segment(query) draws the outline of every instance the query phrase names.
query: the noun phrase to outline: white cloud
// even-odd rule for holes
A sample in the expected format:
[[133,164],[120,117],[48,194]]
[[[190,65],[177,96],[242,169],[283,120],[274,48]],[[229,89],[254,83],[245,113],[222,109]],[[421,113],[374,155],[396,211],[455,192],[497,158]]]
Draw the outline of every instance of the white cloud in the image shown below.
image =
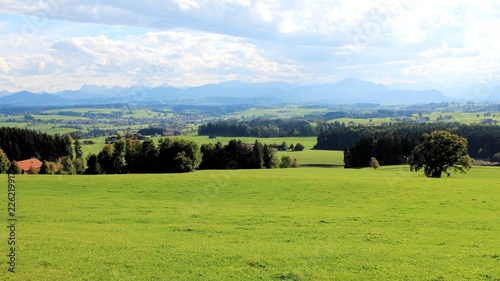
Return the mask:
[[197,1],[191,0],[174,0],[174,1],[179,7],[182,11],[184,11],[192,9],[199,9],[200,7],[199,3]]
[[[134,83],[169,83],[183,86],[234,79],[247,81],[262,80],[285,80],[306,83],[339,79],[350,76],[379,81],[400,80],[409,81],[422,81],[464,76],[471,77],[498,77],[500,67],[498,41],[500,34],[499,4],[488,0],[468,1],[433,1],[383,0],[379,1],[317,0],[313,1],[211,0],[132,1],[90,0],[85,2],[69,0],[28,0],[19,2],[5,0],[0,3],[0,41],[15,42],[0,45],[0,72],[3,76],[0,88],[23,86],[32,89],[39,87],[54,88],[96,82],[108,85]],[[58,82],[50,83],[52,77],[57,76]],[[148,74],[153,68],[155,75]]]
[[[181,86],[197,85],[209,82],[217,82],[229,76],[244,80],[254,80],[258,77],[271,77],[284,70],[286,75],[300,75],[296,66],[266,57],[265,52],[257,47],[238,38],[222,35],[201,33],[196,35],[185,32],[164,31],[166,32],[152,32],[136,36],[129,35],[121,39],[111,39],[105,36],[64,37],[54,42],[46,53],[14,57],[10,61],[0,60],[0,70],[11,75],[15,81],[20,82],[28,77],[33,81],[47,79],[48,76],[56,76],[70,83],[78,80],[82,84],[97,81],[104,85],[111,86],[115,85],[126,86],[141,84],[148,86],[158,86],[166,83]],[[39,89],[27,88],[34,91],[47,90],[59,90],[60,85],[54,84],[54,87]],[[71,88],[77,88],[81,85],[70,85]],[[43,83],[36,83],[37,88]],[[3,66],[12,65],[9,68]]]
[[257,2],[256,8],[259,13],[264,21],[267,22],[271,21],[273,18],[272,12],[271,11],[263,2],[259,2],[258,4]]
[[10,69],[10,68],[7,62],[2,58],[0,58],[0,72],[4,72],[5,73],[9,71]]

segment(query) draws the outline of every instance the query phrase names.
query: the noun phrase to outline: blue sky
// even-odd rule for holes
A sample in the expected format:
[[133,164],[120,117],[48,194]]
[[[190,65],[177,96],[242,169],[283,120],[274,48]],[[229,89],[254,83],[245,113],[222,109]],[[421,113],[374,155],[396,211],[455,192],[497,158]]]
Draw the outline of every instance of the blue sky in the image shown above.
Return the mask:
[[83,1],[61,0],[31,0],[21,1],[2,0],[0,4],[0,89],[11,91],[28,90],[36,92],[79,88],[84,84],[128,86],[134,85],[151,86],[165,85],[190,86],[234,80],[249,82],[282,81],[301,84],[327,83],[350,77],[413,88],[434,88],[447,89],[467,83],[481,83],[500,80],[500,4],[495,1],[415,1],[399,0],[377,1],[361,0],[315,1],[293,0],[286,1],[222,0],[151,0],[143,1],[121,0]]

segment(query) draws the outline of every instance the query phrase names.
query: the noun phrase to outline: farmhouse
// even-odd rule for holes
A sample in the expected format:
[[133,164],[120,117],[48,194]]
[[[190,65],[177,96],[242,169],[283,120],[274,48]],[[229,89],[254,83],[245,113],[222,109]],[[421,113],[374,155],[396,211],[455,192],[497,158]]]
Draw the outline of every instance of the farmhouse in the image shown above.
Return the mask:
[[31,167],[35,168],[39,173],[40,171],[40,169],[43,163],[39,160],[36,158],[33,157],[30,159],[18,161],[17,162],[19,166],[23,171],[24,174],[28,174],[28,172],[30,168]]

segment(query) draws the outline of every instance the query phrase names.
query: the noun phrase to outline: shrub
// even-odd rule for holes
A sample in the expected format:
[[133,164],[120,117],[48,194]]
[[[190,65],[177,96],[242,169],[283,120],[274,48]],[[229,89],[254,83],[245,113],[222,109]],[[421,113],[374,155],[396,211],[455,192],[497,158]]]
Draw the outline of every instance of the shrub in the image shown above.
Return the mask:
[[282,156],[281,161],[280,168],[291,168],[293,165],[292,159],[288,156]]
[[369,163],[369,167],[375,169],[381,168],[380,167],[380,165],[378,161],[375,157],[371,157],[371,161]]
[[32,166],[30,166],[28,172],[28,174],[38,174],[38,173],[37,169]]
[[44,160],[42,166],[41,166],[39,174],[54,174],[54,163],[50,162]]
[[495,162],[500,162],[500,152],[497,153],[493,155],[491,160]]
[[302,151],[306,148],[305,147],[303,144],[299,143],[298,142],[295,146],[294,151]]
[[12,160],[11,165],[8,172],[11,174],[22,174],[23,172],[23,171],[19,165],[18,165],[17,161],[13,161]]

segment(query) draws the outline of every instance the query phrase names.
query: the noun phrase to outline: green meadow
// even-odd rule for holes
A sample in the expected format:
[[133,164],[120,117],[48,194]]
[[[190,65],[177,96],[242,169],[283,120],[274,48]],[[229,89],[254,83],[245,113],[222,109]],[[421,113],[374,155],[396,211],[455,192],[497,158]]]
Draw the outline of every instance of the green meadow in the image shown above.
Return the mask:
[[69,116],[53,114],[51,115],[32,115],[35,119],[39,119],[43,121],[58,120],[74,121],[75,120],[88,120],[89,118],[81,116]]
[[[72,176],[17,175],[17,257],[16,274],[8,274],[6,261],[7,239],[3,239],[0,279],[7,280],[500,280],[500,192],[498,183],[500,168],[475,167],[467,174],[454,174],[451,178],[429,179],[402,166],[380,169],[307,168],[264,170],[201,171],[187,174]],[[5,186],[0,211],[7,218],[7,175],[0,175]],[[8,229],[3,227],[0,236],[8,237]]]
[[[494,117],[491,116],[487,117],[483,116],[488,112],[477,112],[479,113],[471,112],[454,112],[440,113],[436,112],[431,114],[423,114],[422,117],[429,117],[431,122],[435,122],[439,116],[452,116],[454,119],[444,120],[439,121],[442,122],[458,122],[464,124],[470,124],[479,123],[482,119],[489,118],[496,120],[500,120],[498,116]],[[368,124],[377,126],[386,123],[398,123],[390,120],[392,118],[371,118],[373,119],[365,118],[340,118],[329,120],[329,122],[337,121],[341,123],[349,124],[350,121],[356,124],[361,124],[365,125]],[[419,114],[414,114],[413,117],[417,118]]]
[[242,116],[246,118],[250,118],[256,116],[262,117],[269,116],[273,116],[282,118],[298,116],[303,116],[309,114],[327,113],[328,108],[320,108],[322,107],[314,108],[308,108],[302,107],[295,105],[287,105],[282,107],[257,108],[252,108],[233,114],[227,115],[227,117],[234,118],[241,118]]
[[306,167],[344,167],[343,158],[343,151],[336,151],[314,150],[305,150],[303,151],[284,152],[280,151],[276,153],[279,159],[283,156],[290,156],[293,160],[293,158],[297,158],[299,165]]

